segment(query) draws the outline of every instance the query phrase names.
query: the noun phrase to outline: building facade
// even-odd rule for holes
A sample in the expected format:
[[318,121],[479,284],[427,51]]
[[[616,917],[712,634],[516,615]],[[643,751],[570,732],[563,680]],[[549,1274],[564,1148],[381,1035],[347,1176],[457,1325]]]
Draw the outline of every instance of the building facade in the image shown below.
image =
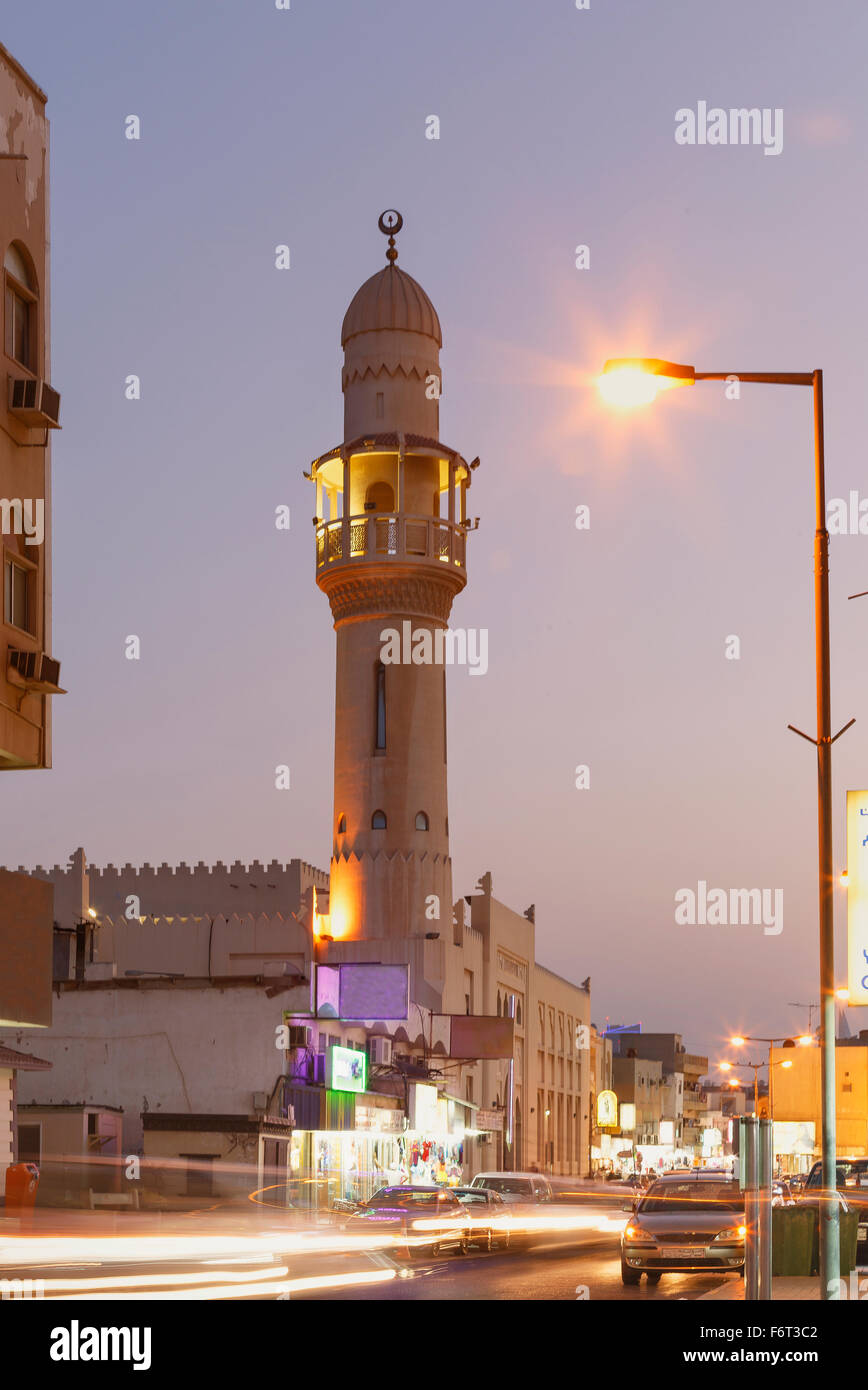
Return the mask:
[[59,424],[59,396],[50,384],[49,187],[49,135],[44,93],[6,50],[0,46],[0,246],[3,256],[4,373],[0,398],[0,527],[2,531],[4,608],[0,642],[0,769],[46,768],[51,765],[51,694],[60,692],[58,663],[52,656],[51,591],[51,490],[50,431]]

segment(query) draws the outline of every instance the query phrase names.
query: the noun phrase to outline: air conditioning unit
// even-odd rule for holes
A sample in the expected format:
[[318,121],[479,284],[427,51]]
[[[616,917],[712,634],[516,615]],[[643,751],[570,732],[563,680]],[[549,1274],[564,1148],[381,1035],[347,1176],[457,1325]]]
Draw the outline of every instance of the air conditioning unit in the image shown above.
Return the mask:
[[41,652],[25,651],[20,649],[8,648],[8,669],[19,677],[19,683],[23,683],[30,689],[47,693],[67,693],[59,686],[60,662]]
[[23,423],[30,426],[52,428],[60,428],[59,421],[60,395],[48,382],[37,378],[9,378],[9,410]]
[[381,1036],[373,1036],[368,1039],[368,1056],[371,1064],[389,1066],[392,1061],[392,1039]]
[[288,1031],[289,1034],[287,1046],[288,1049],[301,1048],[307,1048],[311,1045],[312,1035],[312,1029],[303,1025],[290,1025]]

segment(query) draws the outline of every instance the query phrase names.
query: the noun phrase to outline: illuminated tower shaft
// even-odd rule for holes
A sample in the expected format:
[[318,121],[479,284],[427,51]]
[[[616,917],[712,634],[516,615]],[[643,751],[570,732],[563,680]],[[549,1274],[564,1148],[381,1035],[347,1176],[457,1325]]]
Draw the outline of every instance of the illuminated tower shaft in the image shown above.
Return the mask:
[[[437,655],[436,630],[447,628],[453,599],[466,583],[465,497],[471,474],[462,456],[439,442],[440,348],[442,340],[437,314],[423,289],[397,266],[392,235],[385,268],[366,281],[351,302],[343,323],[344,443],[315,461],[310,472],[316,483],[316,572],[318,585],[329,598],[337,636],[333,848],[331,864],[330,931],[335,940],[394,938],[439,929],[438,918],[451,923],[452,888],[448,830],[445,666],[440,661],[420,662],[423,629],[430,633],[429,650]],[[380,219],[381,231],[399,231],[401,216],[391,212]],[[402,660],[390,660],[397,654],[389,633],[399,634]]]

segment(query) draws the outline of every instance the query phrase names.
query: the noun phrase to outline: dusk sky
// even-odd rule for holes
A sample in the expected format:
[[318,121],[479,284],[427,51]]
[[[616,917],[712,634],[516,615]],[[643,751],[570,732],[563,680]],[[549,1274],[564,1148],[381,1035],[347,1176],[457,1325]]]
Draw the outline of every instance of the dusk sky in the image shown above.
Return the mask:
[[[865,303],[853,280],[868,234],[864,85],[868,13],[856,0],[735,0],[724,8],[682,0],[575,0],[293,1],[288,12],[267,1],[29,4],[6,11],[2,41],[46,91],[52,130],[52,382],[62,394],[62,432],[54,438],[54,651],[68,694],[54,699],[54,770],[3,780],[4,864],[62,864],[79,844],[96,864],[302,858],[327,869],[331,847],[334,638],[328,604],[314,583],[314,490],[301,471],[342,437],[340,321],[357,287],[386,262],[376,218],[388,206],[404,213],[398,261],[429,293],[444,327],[441,439],[483,465],[473,475],[467,589],[453,607],[452,626],[489,629],[489,672],[478,678],[457,667],[448,674],[451,837],[456,898],[491,870],[495,896],[520,911],[536,902],[538,960],[576,982],[592,975],[592,1018],[681,1032],[688,1049],[719,1060],[727,1034],[801,1032],[818,991],[815,753],[785,726],[814,729],[812,398],[806,389],[744,386],[736,402],[714,384],[669,393],[645,411],[620,416],[600,404],[593,380],[606,357],[649,354],[712,370],[825,371],[828,497],[867,496]],[[858,720],[835,748],[835,855],[843,868],[845,790],[868,786],[868,597],[868,537],[832,538],[833,728]],[[677,926],[674,894],[702,880],[713,887],[783,889],[783,928]],[[781,109],[784,148],[676,144],[676,111],[698,105]],[[844,894],[838,894],[838,978],[845,977]],[[291,791],[274,789],[278,763],[291,765]],[[291,531],[275,530],[274,508],[292,507]],[[124,399],[129,373],[141,376],[142,400]],[[274,248],[290,245],[291,270],[275,270]],[[124,139],[127,115],[141,117],[141,141]],[[124,658],[129,634],[141,637],[141,661]],[[590,766],[590,789],[575,789],[576,765]],[[590,530],[575,529],[578,505],[590,507]],[[425,139],[430,114],[440,117],[440,140]],[[590,268],[576,269],[576,246],[589,246]],[[728,636],[740,638],[740,660],[725,658]]]

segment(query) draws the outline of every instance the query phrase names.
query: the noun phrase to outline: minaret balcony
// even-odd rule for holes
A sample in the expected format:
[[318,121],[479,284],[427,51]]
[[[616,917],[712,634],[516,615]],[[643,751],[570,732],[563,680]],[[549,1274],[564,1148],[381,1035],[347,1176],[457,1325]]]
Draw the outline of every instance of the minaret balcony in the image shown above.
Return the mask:
[[438,517],[377,512],[359,514],[320,523],[316,529],[316,567],[318,576],[336,569],[359,564],[405,564],[433,565],[465,573],[467,525]]

